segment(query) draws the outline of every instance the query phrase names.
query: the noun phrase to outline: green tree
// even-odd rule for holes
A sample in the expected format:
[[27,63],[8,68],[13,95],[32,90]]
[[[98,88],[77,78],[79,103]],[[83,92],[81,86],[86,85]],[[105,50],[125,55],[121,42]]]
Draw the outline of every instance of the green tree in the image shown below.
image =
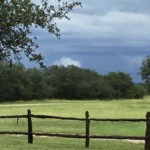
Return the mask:
[[50,85],[48,86],[46,78],[44,75],[42,70],[40,69],[35,68],[31,68],[27,70],[27,72],[31,82],[30,83],[31,88],[30,92],[31,94],[31,98],[29,99],[40,99],[51,98],[50,87],[49,89]]
[[133,86],[134,87],[130,89],[128,93],[129,98],[134,98],[139,99],[144,98],[145,95],[147,95],[147,89],[144,84],[136,84]]
[[0,63],[0,96],[0,100],[14,100],[25,99],[29,99],[30,97],[31,86],[30,85],[30,80],[25,68],[24,67],[22,64],[15,64],[11,67],[13,68],[7,67],[10,65],[6,62],[4,63]]
[[103,76],[100,75],[94,71],[87,69],[80,68],[73,66],[63,67],[65,66],[53,66],[46,69],[47,78],[48,77],[49,79],[49,85],[54,88],[52,88],[54,93],[54,98],[69,99],[90,99],[105,98],[110,97],[108,93],[111,91],[109,90],[107,90],[106,87],[108,88],[107,83],[104,79]]
[[141,64],[140,70],[140,74],[142,79],[145,83],[149,94],[150,92],[150,56],[147,56],[143,61]]
[[128,94],[129,90],[133,87],[134,83],[133,83],[131,78],[128,74],[121,72],[113,72],[109,73],[107,76],[106,74],[106,79],[111,87],[112,87],[113,90],[112,91],[113,98],[128,98]]
[[142,78],[146,83],[150,83],[150,56],[147,56],[143,61],[140,68],[140,74]]
[[75,99],[76,97],[76,91],[78,80],[80,80],[79,75],[80,75],[79,72],[80,69],[76,67],[72,66],[65,67],[63,66],[53,66],[46,69],[47,78],[49,79],[49,85],[50,85],[53,92],[55,98],[65,99]]
[[1,0],[0,3],[0,61],[5,59],[10,61],[11,63],[13,59],[20,60],[21,58],[22,53],[23,53],[28,57],[30,61],[34,61],[38,62],[42,67],[43,65],[42,60],[43,58],[41,54],[36,53],[35,49],[39,46],[35,43],[36,37],[32,37],[30,33],[32,32],[32,27],[45,29],[50,33],[56,35],[56,37],[60,38],[60,31],[57,25],[56,20],[66,18],[66,19],[70,19],[67,15],[73,8],[80,5],[81,7],[81,2],[72,2],[70,3],[59,0],[54,1],[56,4],[56,1],[57,1],[57,5],[49,4],[48,0],[41,0],[41,5],[37,5],[36,2],[32,2],[32,0]]

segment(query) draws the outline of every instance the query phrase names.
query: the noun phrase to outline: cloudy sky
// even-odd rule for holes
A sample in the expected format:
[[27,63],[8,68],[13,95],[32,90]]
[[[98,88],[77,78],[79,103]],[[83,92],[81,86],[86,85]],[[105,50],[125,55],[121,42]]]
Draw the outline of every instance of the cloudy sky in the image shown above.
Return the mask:
[[48,66],[55,64],[62,65],[66,65],[73,64],[80,67],[87,68],[94,70],[101,74],[106,74],[110,72],[122,71],[126,73],[130,74],[134,81],[139,82],[140,80],[139,70],[141,63],[145,56],[150,55],[150,1],[148,0],[79,0],[82,2],[83,8],[76,8],[72,13],[68,14],[71,19],[70,21],[64,20],[58,22],[58,26],[60,27],[61,31],[61,39],[59,40],[52,35],[43,30],[36,30],[36,34],[38,38],[39,50],[45,58],[44,63]]

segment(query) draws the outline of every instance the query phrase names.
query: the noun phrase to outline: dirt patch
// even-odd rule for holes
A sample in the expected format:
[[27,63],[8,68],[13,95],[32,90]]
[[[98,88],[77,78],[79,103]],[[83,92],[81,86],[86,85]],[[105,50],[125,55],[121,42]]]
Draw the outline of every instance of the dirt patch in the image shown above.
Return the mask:
[[44,106],[49,104],[10,104],[12,105],[7,104],[3,104],[1,105],[0,106],[1,107],[17,107],[15,106],[19,107],[30,106],[42,106],[43,105]]
[[111,141],[123,141],[132,143],[136,144],[140,144],[140,143],[144,144],[146,142],[143,140],[131,140],[125,139],[121,140],[115,139],[95,139],[97,140],[101,140],[108,141],[106,140]]
[[131,143],[139,144],[140,143],[144,144],[146,142],[143,140],[123,140]]

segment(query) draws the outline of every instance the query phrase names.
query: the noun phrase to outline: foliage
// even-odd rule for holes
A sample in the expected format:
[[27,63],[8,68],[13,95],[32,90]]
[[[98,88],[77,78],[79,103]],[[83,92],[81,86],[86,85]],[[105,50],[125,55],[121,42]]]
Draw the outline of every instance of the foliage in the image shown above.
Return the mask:
[[150,56],[147,56],[143,61],[140,68],[140,74],[142,78],[146,83],[150,83]]
[[143,81],[145,82],[148,93],[150,93],[150,56],[147,56],[143,61],[140,68],[140,74]]
[[110,86],[111,88],[112,86],[112,97],[115,98],[119,99],[120,98],[126,98],[128,97],[128,93],[133,86],[134,83],[133,82],[130,76],[129,75],[122,72],[112,72],[110,73],[105,77],[108,82]]
[[13,59],[20,60],[22,55],[20,54],[23,53],[28,57],[30,61],[34,61],[38,62],[42,67],[43,65],[42,60],[43,58],[41,54],[37,54],[34,49],[38,48],[38,45],[34,42],[37,38],[31,36],[33,26],[35,28],[40,28],[45,29],[50,33],[56,35],[56,37],[60,38],[60,31],[58,27],[57,26],[56,20],[65,18],[66,19],[70,19],[67,15],[73,8],[80,5],[81,7],[81,2],[71,2],[73,3],[66,2],[59,0],[57,0],[58,4],[59,5],[49,4],[50,3],[46,0],[42,0],[40,5],[36,4],[36,2],[32,2],[31,0],[1,0],[0,3],[0,56],[0,60],[9,60],[11,63]]
[[65,66],[53,66],[46,68],[42,69],[32,68],[26,68],[20,63],[14,65],[10,68],[8,62],[1,62],[0,65],[0,101],[4,100],[39,99],[53,98],[58,99],[114,99],[114,98],[118,99],[123,98],[123,99],[128,98],[141,98],[146,94],[146,90],[145,86],[141,85],[136,85],[132,80],[129,75],[122,72],[112,72],[107,75],[103,76],[94,71],[87,69],[80,68],[73,66],[63,67]]
[[144,84],[135,84],[131,89],[128,94],[129,97],[138,98],[136,99],[143,98],[145,94],[145,97],[148,93],[148,91]]
[[49,70],[50,74],[50,84],[54,87],[55,91],[56,98],[69,99],[92,99],[97,97],[96,92],[100,89],[97,89],[99,85],[99,81],[102,77],[95,72],[87,69],[83,69],[73,66],[68,66],[67,68],[63,66],[57,67],[59,66],[54,66],[47,69],[45,70]]
[[9,100],[24,99],[28,99],[29,97],[28,98],[31,89],[30,84],[30,78],[29,80],[28,75],[26,71],[26,70],[22,64],[16,64],[12,67],[14,68],[7,67],[10,65],[7,63],[5,64],[1,63],[0,66],[0,99]]

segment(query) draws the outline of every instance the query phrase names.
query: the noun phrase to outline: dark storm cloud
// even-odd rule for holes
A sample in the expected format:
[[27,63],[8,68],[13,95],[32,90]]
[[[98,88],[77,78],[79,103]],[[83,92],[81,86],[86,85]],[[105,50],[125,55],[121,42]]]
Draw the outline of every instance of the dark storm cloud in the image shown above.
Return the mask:
[[38,37],[38,42],[40,47],[39,50],[45,58],[44,62],[48,65],[51,65],[55,62],[60,62],[64,58],[70,62],[79,62],[81,66],[86,68],[93,69],[100,73],[106,74],[113,71],[123,71],[127,73],[131,74],[135,81],[140,81],[140,78],[138,74],[140,65],[145,56],[149,55],[150,51],[150,10],[149,8],[150,4],[150,0],[80,0],[83,4],[83,9],[79,8],[76,9],[69,15],[72,21],[62,20],[58,22],[58,26],[60,27],[62,36],[60,40],[42,30],[35,31]]

